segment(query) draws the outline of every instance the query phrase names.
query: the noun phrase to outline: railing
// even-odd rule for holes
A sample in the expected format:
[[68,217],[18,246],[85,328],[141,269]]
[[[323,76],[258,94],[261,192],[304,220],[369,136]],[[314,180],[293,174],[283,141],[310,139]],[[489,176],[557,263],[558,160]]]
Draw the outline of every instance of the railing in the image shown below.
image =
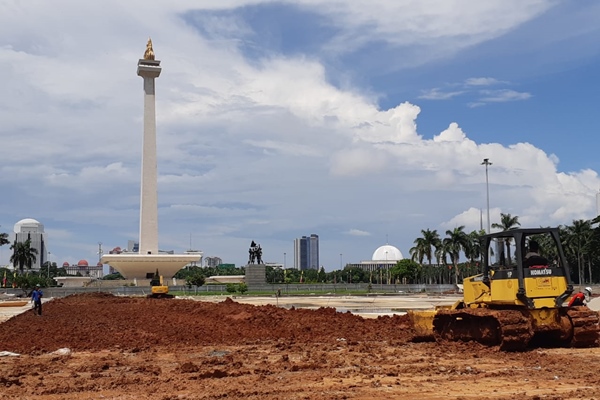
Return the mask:
[[[383,294],[388,295],[392,294],[396,295],[422,293],[431,294],[458,293],[457,285],[388,285],[372,284],[369,290],[369,284],[361,283],[354,284],[340,283],[338,284],[271,284],[255,285],[249,288],[249,294],[275,294],[279,290],[282,295],[305,295],[316,294],[320,295],[351,294]],[[75,294],[100,292],[123,296],[144,296],[151,293],[151,286],[123,286],[111,287],[91,285],[87,287],[58,287],[42,288],[45,297],[64,297]],[[226,285],[204,285],[199,287],[193,286],[189,288],[185,285],[168,287],[171,293],[177,292],[178,294],[191,295],[211,294],[216,295],[229,295]],[[0,293],[14,294],[19,297],[27,296],[22,289],[0,288]]]

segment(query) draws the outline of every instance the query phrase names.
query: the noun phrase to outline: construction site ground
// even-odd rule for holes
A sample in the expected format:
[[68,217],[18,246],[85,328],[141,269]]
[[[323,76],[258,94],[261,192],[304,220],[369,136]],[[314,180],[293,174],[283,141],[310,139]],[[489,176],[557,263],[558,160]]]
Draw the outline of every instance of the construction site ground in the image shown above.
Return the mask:
[[253,298],[152,299],[114,296],[101,293],[90,293],[45,301],[43,316],[34,315],[29,306],[0,308],[0,360],[0,398],[5,399],[332,399],[561,399],[600,399],[600,348],[533,348],[525,352],[509,353],[475,343],[414,342],[411,324],[404,311],[413,308],[430,308],[437,304],[450,304],[456,296],[400,296]]

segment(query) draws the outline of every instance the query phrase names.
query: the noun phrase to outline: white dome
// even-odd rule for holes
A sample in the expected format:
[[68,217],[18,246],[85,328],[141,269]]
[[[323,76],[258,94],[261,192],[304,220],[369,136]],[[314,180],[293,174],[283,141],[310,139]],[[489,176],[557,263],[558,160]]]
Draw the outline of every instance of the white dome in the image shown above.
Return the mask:
[[398,261],[404,259],[402,254],[399,249],[391,245],[385,245],[380,247],[375,250],[372,257],[372,261]]
[[22,227],[30,228],[27,230],[30,231],[32,227],[36,231],[44,232],[43,231],[43,225],[38,221],[34,219],[30,218],[26,218],[17,222],[14,226],[14,232],[17,233],[21,233],[22,231]]

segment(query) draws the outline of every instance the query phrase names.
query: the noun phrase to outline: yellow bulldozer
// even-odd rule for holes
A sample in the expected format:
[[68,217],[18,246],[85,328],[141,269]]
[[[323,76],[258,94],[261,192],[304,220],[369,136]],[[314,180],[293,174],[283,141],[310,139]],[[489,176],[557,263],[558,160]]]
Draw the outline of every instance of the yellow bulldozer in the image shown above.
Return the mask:
[[[480,246],[482,254],[482,273],[463,279],[463,298],[450,307],[439,307],[434,310],[408,312],[417,333],[416,340],[457,341],[475,341],[492,346],[498,345],[502,351],[521,351],[532,345],[543,347],[590,347],[598,345],[600,333],[598,312],[593,311],[586,306],[567,307],[574,290],[569,268],[561,244],[558,228],[520,229],[511,230],[485,235],[480,238]],[[541,254],[532,252],[539,246]],[[515,253],[513,258],[510,253],[512,248]]]

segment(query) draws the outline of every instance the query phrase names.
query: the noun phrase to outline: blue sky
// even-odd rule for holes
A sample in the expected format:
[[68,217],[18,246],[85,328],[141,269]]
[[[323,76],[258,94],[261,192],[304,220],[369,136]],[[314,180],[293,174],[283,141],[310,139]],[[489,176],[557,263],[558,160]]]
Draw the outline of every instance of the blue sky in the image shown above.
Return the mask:
[[[142,80],[134,72],[150,35],[164,71],[157,81],[157,109],[160,247],[180,252],[192,247],[239,265],[245,262],[250,241],[261,243],[265,261],[292,264],[293,239],[316,232],[321,238],[321,263],[328,271],[339,267],[341,253],[344,263],[369,259],[376,248],[388,241],[406,255],[423,228],[444,231],[464,224],[466,231],[479,229],[482,208],[485,222],[485,171],[480,161],[490,157],[490,222],[498,222],[500,212],[517,215],[524,226],[571,224],[574,219],[595,217],[600,165],[597,155],[600,63],[600,6],[596,1],[522,0],[336,1],[332,0],[264,1],[257,0],[145,2],[108,0],[97,4],[63,0],[51,4],[10,1],[0,2],[0,141],[1,231],[9,232],[21,218],[34,218],[46,225],[52,262],[96,260],[99,241],[107,251],[138,237],[142,101]],[[8,264],[9,248],[0,247],[0,265]]]

